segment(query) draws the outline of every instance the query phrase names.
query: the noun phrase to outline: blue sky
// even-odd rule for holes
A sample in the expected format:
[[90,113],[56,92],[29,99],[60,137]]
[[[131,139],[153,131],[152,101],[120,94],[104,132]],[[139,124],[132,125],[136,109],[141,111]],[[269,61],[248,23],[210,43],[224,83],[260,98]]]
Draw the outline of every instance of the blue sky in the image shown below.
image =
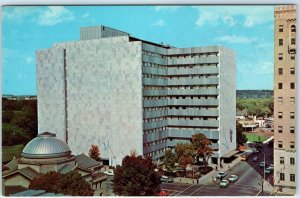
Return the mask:
[[234,50],[236,54],[237,72],[237,89],[273,89],[273,74],[274,32],[273,6],[12,6],[3,8],[2,17],[2,93],[19,95],[24,94],[36,94],[36,77],[35,50],[51,47],[53,43],[64,41],[72,41],[79,40],[80,26],[104,25],[128,32],[133,36],[146,40],[165,43],[177,47],[185,47],[215,45],[223,45]]

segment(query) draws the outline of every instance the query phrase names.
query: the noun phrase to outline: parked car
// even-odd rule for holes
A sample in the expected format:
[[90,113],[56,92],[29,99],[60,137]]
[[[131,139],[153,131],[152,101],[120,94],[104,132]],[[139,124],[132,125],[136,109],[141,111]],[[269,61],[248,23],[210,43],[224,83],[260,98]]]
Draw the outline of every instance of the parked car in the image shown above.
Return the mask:
[[229,182],[236,182],[238,180],[238,176],[236,175],[230,175],[229,180],[228,178]]
[[170,177],[166,176],[162,176],[160,180],[163,182],[171,183],[174,182],[174,179]]
[[108,170],[103,173],[110,176],[114,176],[114,174],[113,170]]
[[255,156],[252,158],[253,162],[257,162],[258,161],[258,157],[256,156]]
[[272,164],[270,164],[268,168],[269,170],[273,171],[274,169],[274,165]]
[[260,166],[262,168],[266,166],[265,162],[263,161],[259,164],[259,168]]
[[259,153],[259,150],[258,150],[256,148],[252,149],[253,151],[253,153]]
[[228,180],[222,180],[219,185],[219,186],[224,188],[228,186],[229,182]]
[[270,169],[269,168],[269,167],[265,169],[265,173],[268,174],[269,174],[273,171]]
[[219,172],[217,176],[215,177],[217,178],[221,179],[219,178],[224,178],[228,175],[227,174],[226,172]]

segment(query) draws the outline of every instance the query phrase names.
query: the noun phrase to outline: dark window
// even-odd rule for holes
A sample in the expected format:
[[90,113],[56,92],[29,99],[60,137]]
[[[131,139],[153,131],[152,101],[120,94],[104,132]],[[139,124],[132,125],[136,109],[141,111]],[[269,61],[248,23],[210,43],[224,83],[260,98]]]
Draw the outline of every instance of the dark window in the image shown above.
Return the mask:
[[278,103],[283,104],[283,98],[282,97],[278,97]]
[[282,148],[283,147],[282,143],[283,145],[282,141],[278,141],[278,148]]
[[278,60],[283,60],[283,55],[284,54],[280,53],[278,55]]
[[279,39],[279,46],[282,46],[283,44],[283,39]]
[[284,164],[284,157],[280,157],[280,164]]
[[281,112],[278,113],[278,118],[281,119],[283,118],[283,113]]
[[280,180],[283,181],[285,180],[285,176],[284,173],[280,173]]
[[290,163],[291,165],[295,165],[295,158],[290,158]]
[[290,68],[290,74],[293,75],[295,74],[295,68]]
[[291,60],[295,60],[295,54],[291,54]]
[[296,27],[297,26],[293,25],[291,27],[291,32],[296,32]]
[[295,142],[290,142],[290,148],[293,149],[295,148]]
[[282,133],[283,129],[283,127],[282,126],[278,126],[278,133]]
[[283,87],[283,83],[278,83],[278,89],[282,89]]
[[283,74],[283,68],[278,68],[278,72],[280,76],[281,75]]
[[295,83],[290,83],[290,87],[291,89],[295,89]]
[[294,112],[290,112],[290,119],[294,119],[295,117],[295,113]]
[[290,174],[290,180],[291,182],[295,182],[295,174]]
[[295,133],[295,128],[294,127],[290,127],[290,133]]
[[279,32],[283,32],[283,25],[279,25]]
[[295,38],[291,38],[291,44],[294,45],[296,44],[296,39]]

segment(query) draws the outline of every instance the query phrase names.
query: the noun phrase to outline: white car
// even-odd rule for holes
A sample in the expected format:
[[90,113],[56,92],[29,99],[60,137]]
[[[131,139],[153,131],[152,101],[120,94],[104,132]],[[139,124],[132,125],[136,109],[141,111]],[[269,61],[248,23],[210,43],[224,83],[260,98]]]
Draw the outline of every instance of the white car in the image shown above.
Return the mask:
[[227,175],[227,173],[225,172],[219,172],[217,176],[215,177],[220,179],[222,176],[222,179],[226,177]]
[[224,188],[228,186],[229,182],[228,180],[222,180],[219,185],[219,186]]
[[272,164],[270,164],[268,168],[269,170],[273,171],[274,169],[274,165]]
[[236,182],[238,180],[238,176],[236,175],[231,175],[228,180],[231,182]]
[[114,176],[114,174],[113,170],[108,170],[103,173],[110,176]]

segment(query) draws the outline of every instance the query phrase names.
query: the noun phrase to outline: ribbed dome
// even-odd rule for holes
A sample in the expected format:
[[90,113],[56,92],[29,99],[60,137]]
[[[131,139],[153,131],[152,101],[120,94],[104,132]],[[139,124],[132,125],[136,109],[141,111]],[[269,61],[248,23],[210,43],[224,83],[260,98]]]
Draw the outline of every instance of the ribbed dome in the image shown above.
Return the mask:
[[25,147],[21,155],[26,158],[35,158],[39,159],[44,158],[55,158],[60,157],[69,156],[71,153],[70,149],[66,143],[61,140],[57,138],[55,134],[47,132],[43,132],[45,133],[38,134],[38,136],[29,142]]

